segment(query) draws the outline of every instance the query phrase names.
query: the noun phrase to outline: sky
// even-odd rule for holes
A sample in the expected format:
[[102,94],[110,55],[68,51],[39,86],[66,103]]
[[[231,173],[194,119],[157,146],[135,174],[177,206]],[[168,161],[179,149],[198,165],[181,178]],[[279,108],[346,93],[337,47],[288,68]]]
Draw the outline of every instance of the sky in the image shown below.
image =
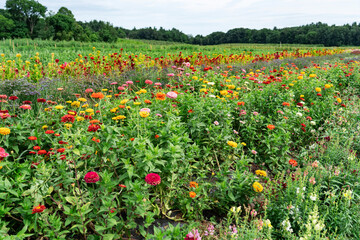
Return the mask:
[[[198,34],[205,35],[218,31],[226,32],[231,29],[236,28],[244,28],[257,29],[278,27],[279,28],[304,25],[312,23],[322,22],[331,25],[341,25],[355,22],[360,23],[360,0],[116,0],[63,0],[59,1],[51,0],[37,0],[44,6],[56,13],[59,8],[63,6],[71,10],[78,21],[103,20],[111,23],[115,26],[130,29],[137,28],[152,27],[170,29],[175,28],[186,34],[190,34],[194,36]],[[0,0],[0,8],[5,7],[5,0]]]

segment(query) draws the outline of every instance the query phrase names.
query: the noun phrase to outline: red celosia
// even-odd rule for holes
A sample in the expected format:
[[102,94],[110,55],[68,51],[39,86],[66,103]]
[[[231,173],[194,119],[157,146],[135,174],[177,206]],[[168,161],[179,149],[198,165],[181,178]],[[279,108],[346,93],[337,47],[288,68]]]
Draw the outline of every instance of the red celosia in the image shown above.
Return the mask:
[[75,120],[75,117],[73,115],[67,114],[68,115],[64,115],[61,119],[61,122],[66,122],[64,123],[68,122],[71,122],[72,124]]
[[85,175],[84,179],[86,183],[94,183],[100,180],[100,179],[99,175],[95,172],[89,172]]
[[44,205],[40,205],[39,203],[39,205],[33,208],[32,210],[32,214],[36,213],[40,213],[44,211],[46,208]]
[[152,185],[156,185],[160,184],[161,180],[160,176],[158,174],[154,173],[150,173],[145,177],[145,181],[149,184]]

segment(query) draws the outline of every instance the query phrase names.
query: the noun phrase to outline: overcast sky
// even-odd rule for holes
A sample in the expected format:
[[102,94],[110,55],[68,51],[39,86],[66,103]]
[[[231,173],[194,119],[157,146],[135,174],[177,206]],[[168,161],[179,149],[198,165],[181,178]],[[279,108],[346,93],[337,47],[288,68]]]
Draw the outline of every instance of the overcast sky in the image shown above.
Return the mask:
[[[319,22],[338,25],[355,22],[360,23],[360,0],[117,0],[63,0],[59,1],[53,0],[37,0],[49,9],[55,12],[61,7],[64,6],[71,10],[75,16],[76,20],[84,21],[97,20],[107,21],[111,23],[115,26],[123,27],[127,29],[149,27],[162,27],[166,29],[176,28],[186,34],[190,34],[194,35],[198,34],[207,35],[213,32],[218,31],[226,32],[231,29],[241,27],[254,29],[271,28],[275,26],[279,28],[302,25]],[[5,7],[5,0],[0,0],[1,5]]]

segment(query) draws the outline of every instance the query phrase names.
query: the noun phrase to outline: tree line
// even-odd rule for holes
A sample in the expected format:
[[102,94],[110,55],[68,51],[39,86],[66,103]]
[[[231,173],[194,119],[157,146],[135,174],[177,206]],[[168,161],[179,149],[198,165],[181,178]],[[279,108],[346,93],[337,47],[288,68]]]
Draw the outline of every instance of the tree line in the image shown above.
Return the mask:
[[114,27],[111,23],[102,21],[94,20],[87,22],[77,21],[71,11],[65,7],[61,7],[57,12],[47,11],[47,7],[34,0],[6,0],[5,9],[0,9],[0,38],[33,38],[59,40],[74,40],[88,42],[115,42],[119,38],[142,39],[168,41],[186,43],[204,45],[211,45],[227,43],[276,43],[299,44],[321,44],[325,46],[342,46],[347,45],[360,46],[360,23],[345,24],[341,26],[331,25],[319,22],[301,26],[278,29],[275,27],[272,29],[265,28],[260,30],[244,28],[238,28],[232,29],[226,32],[214,32],[206,36],[198,35],[194,36],[185,34],[177,29],[166,30],[161,27],[159,29],[150,27],[138,29],[127,29],[120,27]]

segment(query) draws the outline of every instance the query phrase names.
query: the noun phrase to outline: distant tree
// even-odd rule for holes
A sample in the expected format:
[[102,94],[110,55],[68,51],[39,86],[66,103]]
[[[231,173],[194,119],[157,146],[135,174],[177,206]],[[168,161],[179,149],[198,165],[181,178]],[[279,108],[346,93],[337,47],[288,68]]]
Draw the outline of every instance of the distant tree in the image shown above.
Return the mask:
[[11,34],[14,29],[15,25],[12,19],[6,18],[5,16],[1,15],[0,16],[0,39],[7,38],[11,38],[12,35]]
[[30,36],[34,35],[33,34],[34,27],[41,17],[45,17],[45,15],[47,8],[38,2],[34,0],[7,0],[6,3],[6,7],[7,11],[11,14],[12,18],[15,22],[25,22],[28,28]]

